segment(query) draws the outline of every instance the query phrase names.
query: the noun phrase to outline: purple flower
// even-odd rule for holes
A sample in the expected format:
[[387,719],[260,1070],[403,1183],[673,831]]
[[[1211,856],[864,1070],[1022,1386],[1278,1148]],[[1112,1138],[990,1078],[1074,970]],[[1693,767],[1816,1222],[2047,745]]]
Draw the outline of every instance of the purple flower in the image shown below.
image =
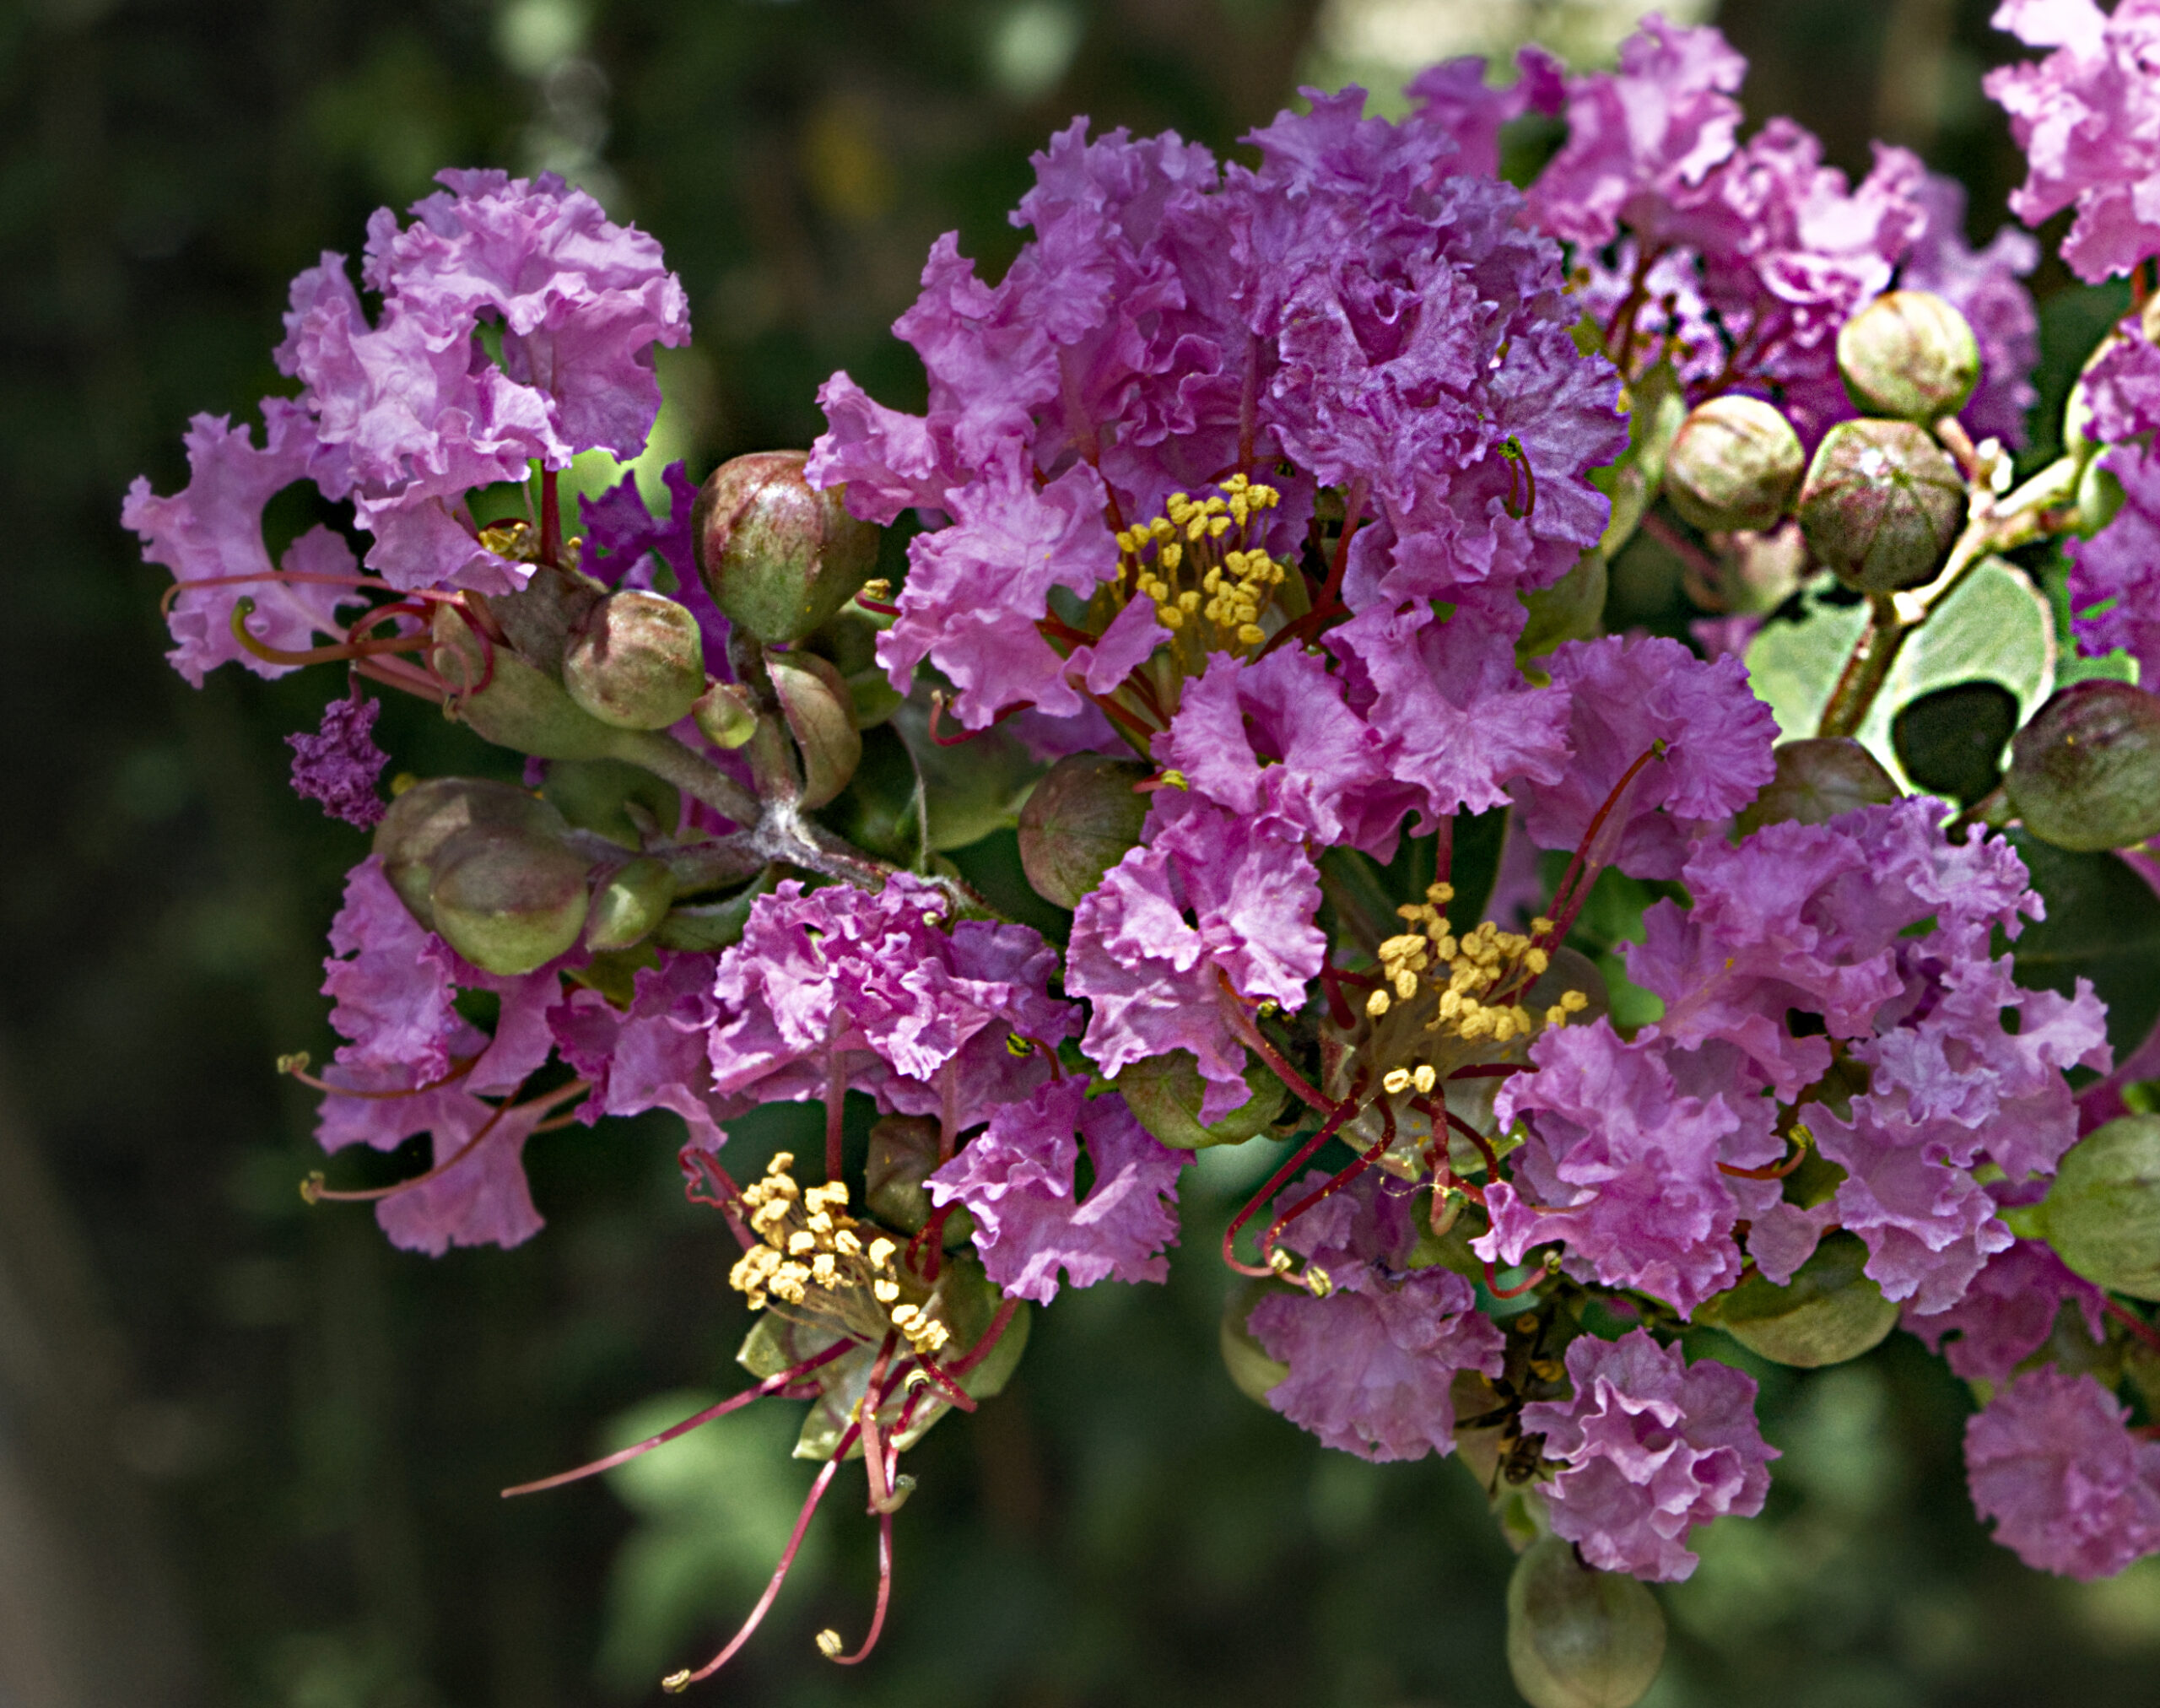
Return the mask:
[[[359,1142],[387,1151],[420,1134],[432,1135],[435,1176],[377,1202],[377,1220],[399,1246],[439,1256],[451,1245],[516,1244],[542,1226],[523,1180],[521,1147],[547,1108],[510,1101],[552,1052],[548,1011],[560,997],[560,977],[548,970],[515,977],[481,974],[413,920],[370,855],[349,876],[344,905],[332,923],[323,992],[335,999],[331,1024],[345,1038],[323,1077],[332,1089],[321,1105],[316,1137],[327,1151]],[[490,991],[500,998],[493,1035],[460,1017],[452,1003],[459,989]]]
[[591,1126],[604,1116],[631,1116],[655,1108],[666,1108],[683,1116],[699,1149],[717,1149],[724,1137],[719,1122],[734,1109],[714,1093],[707,1039],[717,1010],[713,992],[719,959],[716,955],[661,952],[660,965],[637,971],[630,1007],[618,1010],[597,992],[584,986],[572,990],[548,1018],[561,1057],[593,1088],[577,1110],[579,1120]]
[[1608,818],[1598,840],[1603,860],[1638,878],[1677,878],[1693,840],[1743,808],[1774,774],[1775,720],[1749,689],[1746,667],[1730,655],[1704,663],[1673,640],[1612,637],[1558,646],[1548,663],[1553,684],[1569,694],[1571,759],[1557,784],[1512,789],[1526,830],[1542,847],[1571,850],[1582,843],[1596,815],[1638,761],[1651,755]]
[[721,954],[713,988],[718,1009],[708,1039],[713,1089],[731,1111],[764,1102],[824,1097],[834,1085],[870,1091],[887,1110],[942,1117],[955,1135],[1032,1091],[1049,1073],[1037,1051],[1016,1058],[1007,1045],[1012,1035],[1052,1044],[1079,1030],[1074,1007],[1047,994],[1056,953],[1029,927],[966,920],[944,929],[952,903],[937,886],[904,873],[893,874],[877,895],[840,884],[807,892],[791,879],[753,903],[742,942]]
[[292,767],[292,786],[301,797],[321,803],[327,814],[362,829],[370,829],[382,819],[387,808],[377,792],[378,779],[389,757],[373,743],[370,733],[381,709],[380,700],[348,696],[332,700],[326,706],[317,734],[295,733],[285,738],[295,754]]
[[1902,1325],[1938,1354],[1950,1336],[1946,1358],[1953,1372],[1968,1381],[2008,1380],[2019,1365],[2049,1341],[2065,1302],[2075,1303],[2094,1343],[2103,1339],[2103,1294],[2069,1270],[2044,1243],[2020,1240],[1992,1256],[1955,1305],[1933,1315],[1923,1316],[1907,1306]]
[[2160,6],[2152,0],[2120,0],[2111,15],[2087,0],[2006,0],[1995,13],[1993,24],[2033,47],[2055,49],[2041,61],[2002,67],[1987,74],[1982,87],[2010,115],[2012,134],[2028,158],[2027,182],[2010,196],[2012,212],[2034,227],[2060,209],[2075,204],[2077,216],[2061,248],[2065,262],[2090,284],[2128,272],[2141,259],[2160,251],[2160,214],[2153,208],[2155,177],[2160,176],[2160,90],[2152,69],[2160,60]]
[[1663,1348],[1639,1328],[1612,1343],[1585,1334],[1569,1344],[1565,1362],[1574,1392],[1569,1401],[1528,1404],[1522,1412],[1523,1431],[1544,1435],[1543,1457],[1563,1466],[1546,1492],[1554,1532],[1576,1543],[1589,1565],[1655,1581],[1680,1581],[1691,1575],[1698,1559],[1684,1546],[1691,1527],[1724,1515],[1752,1516],[1761,1510],[1768,1486],[1768,1462],[1779,1455],[1763,1442],[1752,1409],[1757,1384],[1747,1376],[1711,1359],[1687,1365],[1678,1347]]
[[1494,1181],[1485,1189],[1492,1229],[1472,1247],[1488,1261],[1516,1263],[1532,1246],[1563,1240],[1570,1273],[1612,1286],[1636,1288],[1666,1300],[1683,1314],[1738,1281],[1743,1261],[1732,1230],[1743,1209],[1719,1163],[1758,1167],[1776,1160],[1784,1149],[1769,1100],[1742,1091],[1702,1097],[1682,1095],[1667,1063],[1671,1048],[1650,1039],[1624,1044],[1602,1019],[1591,1025],[1547,1029],[1531,1047],[1536,1072],[1520,1075],[1504,1084],[1494,1112],[1503,1127],[1526,1115],[1531,1137],[1510,1160],[1515,1182]]
[[1206,1082],[1201,1119],[1216,1120],[1247,1101],[1245,1034],[1231,1019],[1228,1004],[1269,1000],[1294,1012],[1304,1005],[1306,986],[1321,967],[1326,942],[1313,922],[1320,900],[1317,872],[1302,844],[1207,802],[1186,799],[1165,806],[1158,795],[1146,841],[1128,852],[1076,909],[1066,972],[1067,990],[1092,1001],[1094,1011],[1083,1048],[1102,1071],[1113,1077],[1128,1064],[1181,1048],[1193,1051]]
[[2092,539],[2071,541],[2070,601],[2076,615],[2072,622],[2081,652],[2097,657],[2120,646],[2136,658],[2146,680],[2160,672],[2160,454],[2143,445],[2125,444],[2104,452],[2101,465],[2120,482],[2125,499],[2118,513]]
[[[1085,1080],[1068,1078],[1042,1085],[1029,1098],[996,1109],[986,1129],[926,1181],[934,1203],[964,1203],[976,1222],[974,1240],[990,1279],[1009,1295],[1047,1305],[1058,1292],[1061,1267],[1070,1285],[1087,1288],[1106,1278],[1128,1282],[1165,1280],[1169,1271],[1163,1251],[1176,1240],[1176,1181],[1190,1154],[1167,1149],[1148,1136],[1115,1094],[1088,1100]],[[1077,1191],[1076,1130],[1085,1143],[1094,1179],[1083,1201]]]
[[[228,417],[197,416],[185,437],[191,475],[189,485],[170,498],[154,495],[146,478],[137,477],[122,506],[122,524],[142,537],[145,559],[170,568],[181,586],[166,619],[176,646],[166,656],[176,669],[198,688],[207,670],[235,659],[262,677],[278,677],[297,667],[272,662],[243,647],[231,631],[233,608],[244,598],[256,608],[246,621],[249,632],[270,648],[305,650],[318,635],[342,635],[338,611],[359,597],[354,591],[334,582],[280,578],[262,538],[263,509],[275,493],[313,473],[322,455],[306,414],[289,400],[268,397],[262,402],[267,443],[256,448],[250,428],[233,429]],[[281,568],[294,576],[354,577],[359,568],[342,538],[319,526],[299,538],[285,553]]]
[[[1282,1240],[1326,1273],[1331,1286],[1325,1298],[1303,1292],[1270,1294],[1250,1311],[1247,1327],[1269,1356],[1288,1366],[1288,1375],[1267,1392],[1271,1407],[1336,1449],[1380,1462],[1447,1453],[1453,1448],[1455,1377],[1465,1370],[1498,1375],[1504,1343],[1498,1327],[1474,1309],[1474,1293],[1464,1278],[1444,1267],[1409,1268],[1407,1261],[1416,1239],[1405,1204],[1390,1197],[1383,1178],[1369,1170],[1288,1224]],[[1293,1206],[1328,1179],[1315,1171],[1289,1187],[1282,1203]]]
[[1528,111],[1557,114],[1567,98],[1564,66],[1546,51],[1532,44],[1519,54],[1520,78],[1508,89],[1493,89],[1484,81],[1485,62],[1474,55],[1439,62],[1415,75],[1405,87],[1404,95],[1416,105],[1416,122],[1440,129],[1455,143],[1457,152],[1450,163],[1451,170],[1467,176],[1498,177],[1501,127]]
[[580,569],[613,588],[655,589],[663,572],[674,584],[667,594],[693,612],[700,624],[707,673],[725,681],[733,679],[726,658],[727,622],[707,592],[696,562],[691,516],[699,488],[680,460],[667,466],[661,476],[671,505],[666,520],[655,519],[640,493],[634,471],[626,471],[621,482],[597,496],[580,497],[586,543]]
[[2141,1557],[2160,1550],[2160,1442],[2134,1436],[2125,1426],[2127,1413],[2093,1377],[2044,1367],[2018,1376],[1967,1424],[1964,1455],[1974,1505],[1980,1516],[1995,1521],[1995,1540],[2012,1549],[2030,1567],[2082,1580],[2112,1576]]

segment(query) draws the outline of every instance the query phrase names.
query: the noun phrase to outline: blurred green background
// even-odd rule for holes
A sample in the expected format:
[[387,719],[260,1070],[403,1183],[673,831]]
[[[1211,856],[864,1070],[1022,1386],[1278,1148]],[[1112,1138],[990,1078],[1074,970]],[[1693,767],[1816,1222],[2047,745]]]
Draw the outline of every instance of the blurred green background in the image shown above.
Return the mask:
[[[323,932],[361,840],[288,793],[282,734],[312,724],[334,672],[265,684],[228,669],[196,694],[163,666],[155,573],[116,524],[129,478],[181,484],[180,430],[195,410],[253,415],[289,276],[451,163],[560,168],[661,238],[692,293],[696,344],[667,367],[671,434],[699,472],[737,451],[809,441],[816,383],[843,365],[890,403],[920,399],[914,358],[887,336],[932,237],[952,226],[992,274],[1010,257],[1027,154],[1073,113],[1230,147],[1306,80],[1367,79],[1385,99],[1425,59],[1540,35],[1585,62],[1606,52],[1633,8],[1566,0],[12,0],[0,13],[0,466],[9,485],[0,910],[9,977],[0,989],[0,1708],[289,1705],[291,1708],[514,1708],[652,1700],[660,1673],[700,1660],[756,1594],[809,1472],[786,1458],[790,1408],[742,1415],[643,1463],[638,1476],[505,1505],[494,1490],[583,1459],[631,1423],[732,1388],[745,1314],[724,1286],[725,1235],[679,1196],[667,1123],[554,1132],[527,1152],[547,1231],[523,1249],[428,1260],[389,1249],[363,1209],[303,1207],[312,1100],[271,1072],[278,1052],[331,1045],[317,987]],[[846,1479],[766,1632],[705,1700],[786,1705],[1286,1704],[1437,1708],[1513,1701],[1500,1652],[1507,1553],[1453,1464],[1374,1467],[1330,1453],[1232,1390],[1218,1364],[1213,1229],[1265,1159],[1216,1154],[1190,1179],[1185,1244],[1167,1294],[1110,1286],[1058,1301],[1007,1395],[923,1444],[884,1647],[854,1673],[818,1659],[817,1629],[861,1635],[872,1588],[872,1532]],[[1665,1594],[1675,1640],[1654,1705],[2147,1705],[2160,1673],[2160,1561],[2088,1588],[2032,1576],[1984,1539],[1966,1503],[1957,1453],[1963,1391],[1904,1336],[1863,1363],[1807,1378],[1764,1370],[1765,1432],[1786,1451],[1768,1517],[1710,1532],[1696,1579]],[[1859,170],[1872,134],[1906,142],[1969,182],[1981,240],[2022,170],[1978,78],[2011,45],[1985,26],[1993,0],[1731,0],[1718,19],[1753,60],[1751,112],[1792,111]],[[2050,263],[2040,278],[2055,391],[2106,314]],[[409,706],[384,720],[401,766],[470,768],[464,736]],[[735,1134],[749,1172],[787,1132],[782,1111]]]

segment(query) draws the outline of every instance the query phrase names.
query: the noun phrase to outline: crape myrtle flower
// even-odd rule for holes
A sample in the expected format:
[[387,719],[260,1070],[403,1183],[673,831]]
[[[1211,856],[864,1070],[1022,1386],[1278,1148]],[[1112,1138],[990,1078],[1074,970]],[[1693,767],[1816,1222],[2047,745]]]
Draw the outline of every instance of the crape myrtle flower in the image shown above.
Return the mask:
[[2001,67],[1987,74],[1982,87],[2010,116],[2012,134],[2028,157],[2028,177],[2010,197],[2012,212],[2034,227],[2065,206],[2076,206],[2076,219],[2061,249],[2065,262],[2089,284],[2122,274],[2160,249],[2160,214],[2154,203],[2154,186],[2160,178],[2160,84],[2154,80],[2160,58],[2160,6],[2152,0],[2119,0],[2110,14],[2088,0],[2007,0],[1994,13],[1993,24],[2032,47],[2054,50],[2040,60]]
[[[1088,1287],[1104,1279],[1164,1282],[1169,1271],[1163,1251],[1176,1240],[1175,1181],[1191,1154],[1170,1149],[1151,1138],[1115,1092],[1090,1100],[1084,1079],[1069,1077],[1039,1087],[1030,1096],[996,1109],[986,1129],[926,1181],[934,1204],[964,1204],[975,1221],[974,1242],[989,1278],[1007,1295],[1047,1305],[1057,1294],[1061,1267],[1070,1285]],[[1094,1182],[1083,1197],[1076,1180],[1083,1140]]]
[[381,820],[387,808],[377,792],[378,781],[389,756],[375,745],[370,734],[381,711],[380,700],[348,695],[327,704],[316,734],[296,733],[285,738],[294,752],[291,786],[303,797],[320,802],[327,815],[368,830]]
[[1635,1329],[1613,1343],[1585,1334],[1569,1343],[1564,1363],[1574,1392],[1567,1401],[1535,1403],[1522,1408],[1522,1430],[1544,1436],[1543,1456],[1561,1467],[1545,1492],[1554,1532],[1576,1544],[1587,1564],[1654,1581],[1677,1581],[1691,1575],[1698,1559],[1685,1545],[1692,1527],[1728,1514],[1749,1517],[1760,1511],[1768,1487],[1768,1461],[1779,1455],[1763,1442],[1753,1412],[1754,1380],[1714,1359],[1688,1365],[1679,1347],[1661,1348],[1644,1329]]
[[[2069,592],[2079,651],[2089,657],[2100,657],[2120,646],[2138,661],[2142,680],[2160,679],[2160,456],[2149,443],[2125,443],[2103,453],[2102,465],[2120,484],[2124,502],[2114,517],[2092,538],[2068,542],[2072,566]],[[2149,357],[2160,358],[2160,352],[2142,346]]]
[[[1287,1223],[1281,1240],[1327,1278],[1326,1294],[1272,1292],[1252,1308],[1246,1326],[1268,1356],[1288,1366],[1288,1375],[1267,1392],[1269,1406],[1334,1448],[1381,1462],[1449,1453],[1454,1446],[1453,1381],[1464,1370],[1496,1376],[1502,1369],[1503,1336],[1490,1319],[1476,1310],[1471,1284],[1444,1267],[1410,1267],[1408,1259],[1417,1242],[1410,1197],[1384,1175],[1368,1170]],[[1291,1185],[1280,1203],[1288,1210],[1327,1183],[1329,1176],[1315,1172]]]
[[878,894],[839,884],[810,890],[791,879],[753,902],[741,942],[721,954],[712,988],[716,1007],[707,1040],[714,1092],[732,1109],[772,1101],[828,1098],[844,1088],[870,1092],[885,1111],[939,1118],[950,1138],[989,1118],[998,1107],[1025,1097],[1050,1075],[1041,1050],[1013,1053],[1012,1038],[1050,1046],[1080,1030],[1077,1007],[1048,994],[1056,954],[1032,927],[966,919],[945,927],[953,904],[942,889],[906,873],[894,873]]
[[[2105,1069],[2104,1010],[2085,981],[2071,997],[2016,986],[2008,959],[1990,954],[1991,931],[2013,937],[2044,909],[2013,850],[1999,837],[1950,840],[1941,802],[1916,797],[1844,814],[1825,824],[1774,824],[1735,846],[1702,842],[1681,871],[1693,906],[1660,901],[1644,914],[1644,942],[1625,949],[1630,977],[1665,1003],[1664,1016],[1640,1035],[1690,1050],[1727,1052],[1732,1084],[1791,1102],[1830,1068],[1833,1039],[1870,1070],[1870,1086],[1843,1117],[1821,1102],[1807,1102],[1800,1115],[1823,1154],[1848,1171],[1835,1196],[1837,1219],[1871,1246],[1867,1272],[1889,1295],[1929,1314],[1954,1304],[1989,1256],[2012,1240],[1975,1170],[1991,1161],[2015,1181],[2051,1175],[2076,1136],[2076,1108],[2062,1073],[2075,1063]],[[1786,1019],[1794,1011],[1822,1018],[1820,1035],[1795,1035]]]
[[1908,1305],[1901,1324],[1946,1359],[1953,1373],[1968,1381],[2002,1381],[2050,1340],[2065,1303],[2074,1304],[2093,1343],[2103,1340],[2105,1295],[2068,1269],[2044,1241],[2019,1240],[1992,1255],[1955,1305],[1934,1315],[1921,1315]]
[[1966,1424],[1965,1458],[1974,1503],[1982,1516],[1995,1521],[1995,1538],[2033,1568],[2082,1580],[2113,1576],[2139,1558],[2160,1550],[2160,1442],[2135,1435],[2126,1427],[2127,1410],[2091,1375],[2071,1376],[2050,1366],[2028,1371],[2005,1387]]

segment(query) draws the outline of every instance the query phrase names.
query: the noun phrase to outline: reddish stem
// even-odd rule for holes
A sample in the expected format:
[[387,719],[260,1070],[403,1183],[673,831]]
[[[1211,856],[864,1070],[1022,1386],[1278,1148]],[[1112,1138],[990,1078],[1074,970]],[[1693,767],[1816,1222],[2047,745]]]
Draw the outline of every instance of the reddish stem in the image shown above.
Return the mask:
[[2122,1324],[2157,1352],[2160,1352],[2160,1329],[2111,1298],[2103,1298],[2103,1308],[2107,1314]]
[[1383,1130],[1381,1138],[1322,1185],[1275,1219],[1262,1237],[1260,1248],[1263,1257],[1272,1251],[1282,1230],[1304,1213],[1351,1181],[1369,1167],[1396,1138],[1396,1127],[1391,1104],[1382,1103]]
[[880,1639],[889,1602],[893,1570],[893,1515],[891,1510],[879,1509],[879,1578],[872,1620],[863,1641],[854,1652],[830,1657],[836,1665],[855,1666],[867,1657]]
[[560,567],[563,543],[557,473],[543,468],[541,477],[541,538],[539,549],[540,561],[552,567]]
[[994,1348],[1016,1315],[1020,1300],[1012,1295],[1002,1299],[999,1308],[982,1335],[968,1352],[943,1368],[946,1375],[956,1381],[982,1362]]
[[1541,1264],[1529,1279],[1512,1289],[1502,1289],[1497,1285],[1497,1273],[1493,1265],[1489,1260],[1484,1260],[1482,1265],[1488,1291],[1494,1300],[1509,1300],[1522,1296],[1543,1283],[1549,1273]]
[[1234,1240],[1245,1224],[1282,1184],[1331,1138],[1355,1107],[1354,1100],[1347,1099],[1336,1106],[1320,1129],[1286,1161],[1230,1222],[1223,1236],[1221,1249],[1225,1265],[1238,1273],[1257,1277],[1272,1275],[1273,1270],[1246,1265],[1234,1257]]

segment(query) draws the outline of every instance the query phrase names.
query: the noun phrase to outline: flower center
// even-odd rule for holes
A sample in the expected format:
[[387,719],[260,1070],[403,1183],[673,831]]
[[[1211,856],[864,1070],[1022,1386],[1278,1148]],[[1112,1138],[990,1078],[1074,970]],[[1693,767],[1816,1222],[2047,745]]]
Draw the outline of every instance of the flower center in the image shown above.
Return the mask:
[[1253,518],[1280,504],[1280,491],[1237,473],[1221,484],[1216,495],[1196,500],[1182,492],[1171,495],[1164,515],[1115,535],[1122,562],[1113,598],[1119,609],[1136,597],[1153,602],[1160,625],[1204,651],[1250,651],[1267,638],[1260,619],[1289,571],[1259,546],[1248,544]]

